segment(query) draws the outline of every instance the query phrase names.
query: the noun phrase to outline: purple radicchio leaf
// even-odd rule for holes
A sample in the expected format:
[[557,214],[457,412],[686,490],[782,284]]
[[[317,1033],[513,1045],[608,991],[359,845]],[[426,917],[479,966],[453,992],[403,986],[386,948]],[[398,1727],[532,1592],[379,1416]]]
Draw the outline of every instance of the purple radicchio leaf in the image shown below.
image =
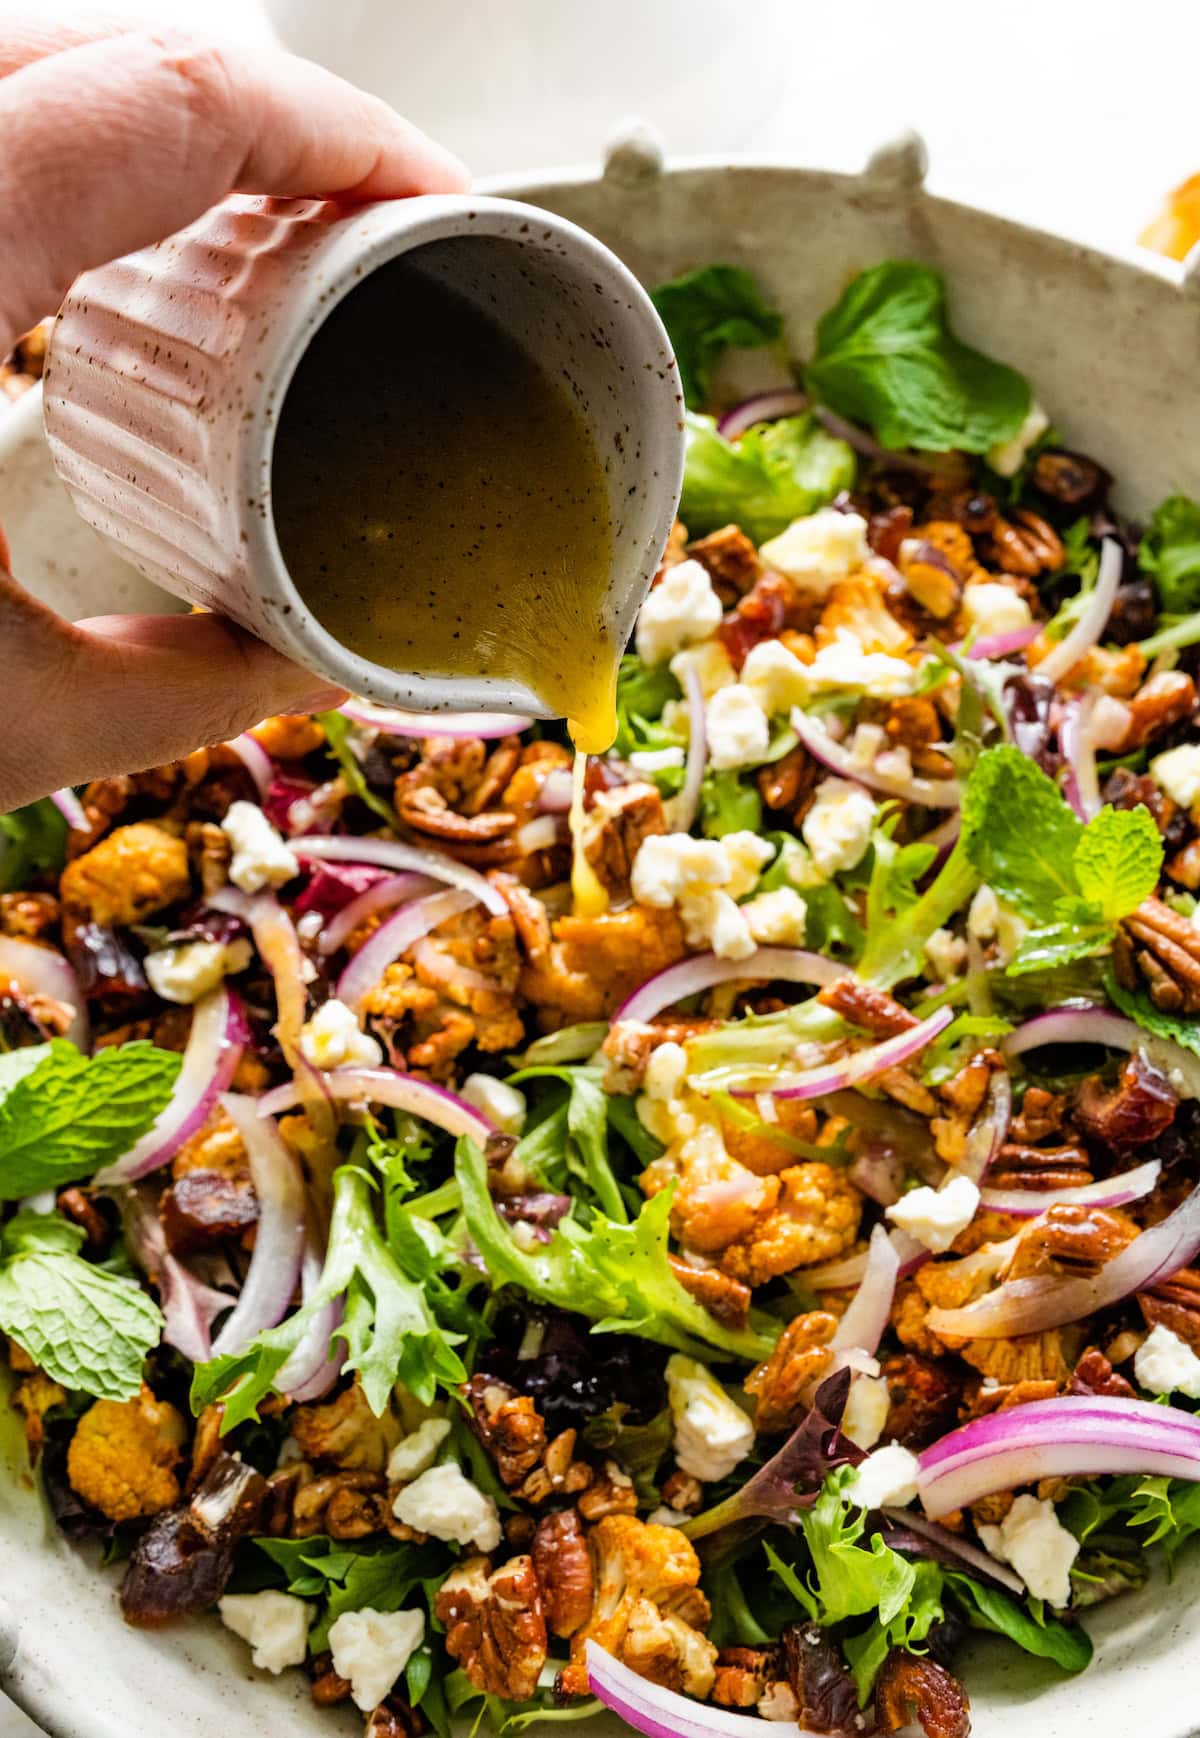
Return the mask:
[[843,1367],[824,1379],[817,1391],[812,1405],[786,1442],[740,1489],[713,1508],[702,1513],[682,1528],[692,1540],[705,1537],[731,1524],[756,1519],[787,1525],[797,1524],[801,1510],[811,1507],[828,1473],[841,1465],[858,1465],[865,1455],[840,1429],[852,1378],[851,1369]]

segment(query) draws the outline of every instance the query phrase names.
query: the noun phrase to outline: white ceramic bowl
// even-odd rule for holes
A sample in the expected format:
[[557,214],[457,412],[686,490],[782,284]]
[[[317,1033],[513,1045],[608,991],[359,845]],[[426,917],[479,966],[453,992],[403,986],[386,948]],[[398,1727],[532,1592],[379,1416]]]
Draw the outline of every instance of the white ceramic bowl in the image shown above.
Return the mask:
[[[1195,436],[1200,387],[1200,280],[1149,256],[1113,257],[931,197],[922,189],[923,151],[911,140],[877,154],[861,178],[793,168],[700,163],[663,170],[651,151],[635,146],[615,152],[605,175],[560,175],[507,191],[547,207],[597,233],[649,284],[701,263],[729,259],[756,272],[767,298],[786,311],[790,343],[803,355],[816,318],[852,274],[886,257],[920,257],[945,272],[956,326],[964,337],[1025,370],[1067,441],[1081,445],[1113,469],[1124,508],[1143,513],[1172,487],[1200,494],[1200,445]],[[262,1738],[285,1731],[299,1738],[359,1729],[357,1718],[313,1709],[301,1673],[274,1680],[248,1666],[248,1652],[212,1619],[159,1635],[126,1629],[113,1601],[113,1577],[99,1574],[57,1536],[34,1493],[15,1419],[0,1418],[0,1455],[12,1471],[0,1481],[0,1605],[0,1683],[57,1738],[209,1738],[217,1721],[224,1738]],[[1143,1592],[1101,1608],[1088,1619],[1098,1652],[1089,1673],[1076,1680],[991,1639],[979,1645],[967,1671],[977,1738],[1074,1738],[1084,1724],[1099,1738],[1188,1738],[1200,1724],[1187,1687],[1200,1662],[1200,1555],[1187,1553],[1172,1585],[1156,1577]],[[46,565],[63,523],[48,504],[43,525],[26,542],[25,579],[52,582],[69,610],[70,578]],[[589,1725],[596,1738],[613,1738],[616,1722]],[[7,439],[0,421],[0,468]]]

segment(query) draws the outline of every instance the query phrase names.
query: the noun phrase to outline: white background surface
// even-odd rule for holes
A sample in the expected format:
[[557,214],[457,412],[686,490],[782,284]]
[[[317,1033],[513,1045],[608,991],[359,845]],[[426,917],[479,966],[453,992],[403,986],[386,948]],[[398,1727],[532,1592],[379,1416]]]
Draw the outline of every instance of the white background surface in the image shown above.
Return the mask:
[[[845,168],[858,166],[874,146],[903,126],[916,125],[928,143],[935,190],[1078,236],[1120,246],[1130,244],[1168,186],[1200,166],[1200,114],[1196,100],[1200,47],[1200,8],[1186,0],[873,0],[502,0],[268,0],[271,11],[294,46],[321,53],[383,94],[467,156],[479,174],[599,158],[612,123],[634,110],[655,124],[670,151],[745,152]],[[203,17],[242,32],[255,29],[253,0],[208,0]],[[192,0],[141,0],[140,12],[165,20],[198,10]],[[34,1728],[0,1704],[0,1738],[32,1738]],[[45,17],[49,6],[0,0],[0,21],[21,10]]]

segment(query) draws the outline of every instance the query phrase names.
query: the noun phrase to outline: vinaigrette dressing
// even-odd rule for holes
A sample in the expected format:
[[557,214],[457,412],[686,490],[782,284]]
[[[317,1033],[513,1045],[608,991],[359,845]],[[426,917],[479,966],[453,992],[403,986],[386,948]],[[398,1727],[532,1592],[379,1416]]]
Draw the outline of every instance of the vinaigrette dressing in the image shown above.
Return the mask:
[[298,591],[322,625],[353,652],[396,669],[439,675],[483,674],[522,682],[568,724],[578,749],[600,753],[614,740],[618,646],[604,624],[613,539],[604,468],[584,419],[568,391],[491,318],[405,257],[379,269],[337,307],[317,332],[285,398],[272,463],[275,522],[282,553]]

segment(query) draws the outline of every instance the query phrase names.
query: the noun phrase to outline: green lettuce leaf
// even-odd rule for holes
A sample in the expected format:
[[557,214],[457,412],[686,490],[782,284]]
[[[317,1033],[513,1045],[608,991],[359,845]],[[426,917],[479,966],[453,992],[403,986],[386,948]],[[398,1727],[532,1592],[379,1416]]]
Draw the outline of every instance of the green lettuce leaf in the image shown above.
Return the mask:
[[949,329],[942,276],[915,262],[891,261],[860,274],[818,323],[815,356],[805,373],[808,389],[841,414],[868,424],[885,447],[982,452],[1014,437],[1032,404],[1029,385],[1020,374],[961,343]]
[[693,409],[709,401],[713,369],[727,348],[755,348],[775,343],[782,331],[782,316],[765,305],[749,272],[725,263],[702,267],[657,287],[651,298],[667,330],[679,367],[686,404]]
[[566,1088],[565,1104],[555,1108],[566,1112],[563,1121],[545,1119],[531,1134],[531,1146],[527,1150],[523,1141],[521,1154],[544,1177],[558,1153],[543,1157],[542,1143],[552,1137],[564,1157],[567,1175],[576,1179],[609,1217],[625,1224],[630,1216],[609,1158],[608,1130],[610,1101],[601,1084],[605,1070],[600,1067],[543,1065],[521,1070],[510,1077],[510,1083],[518,1087],[532,1080],[554,1080]]
[[879,1533],[863,1544],[867,1514],[846,1498],[844,1488],[854,1470],[843,1466],[828,1475],[812,1508],[800,1511],[800,1528],[811,1559],[811,1569],[805,1579],[781,1560],[769,1543],[765,1547],[769,1567],[814,1621],[825,1627],[874,1611],[883,1625],[890,1624],[908,1605],[916,1580],[915,1566],[886,1545]]
[[0,893],[22,889],[42,875],[57,875],[64,863],[67,831],[66,821],[48,797],[0,816]]
[[137,1284],[84,1261],[77,1253],[84,1240],[83,1230],[55,1214],[44,1215],[26,1211],[15,1215],[0,1232],[0,1327],[53,1379],[68,1389],[101,1398],[124,1401],[139,1392],[145,1358],[160,1341],[163,1322],[160,1310]]
[[1051,1660],[1068,1673],[1081,1672],[1090,1662],[1093,1651],[1091,1640],[1083,1629],[1046,1616],[1038,1603],[1032,1611],[1001,1590],[954,1571],[945,1573],[946,1590],[953,1593],[972,1627],[1006,1636],[1027,1653]]
[[943,1595],[944,1577],[937,1564],[927,1561],[920,1561],[913,1565],[913,1584],[905,1606],[889,1620],[878,1619],[862,1632],[845,1638],[842,1647],[856,1685],[860,1706],[865,1706],[872,1692],[877,1674],[893,1647],[921,1654],[930,1631],[944,1616]]
[[661,725],[660,720],[668,702],[680,698],[682,689],[667,665],[647,666],[635,653],[625,653],[619,665],[616,702],[618,726],[614,749],[617,754],[626,756],[635,751],[684,745],[683,739]]
[[583,1439],[589,1447],[612,1456],[634,1482],[640,1504],[652,1508],[660,1502],[656,1477],[659,1465],[671,1446],[673,1434],[673,1417],[666,1407],[643,1425],[625,1423],[628,1406],[619,1400],[586,1421],[583,1430]]
[[276,1573],[260,1578],[300,1598],[320,1603],[321,1609],[308,1637],[310,1655],[327,1649],[329,1627],[341,1614],[366,1608],[389,1613],[403,1608],[414,1589],[435,1578],[440,1580],[450,1566],[451,1552],[436,1541],[421,1545],[389,1540],[359,1542],[350,1550],[322,1534],[302,1539],[253,1538],[252,1544],[269,1559]]
[[0,1200],[12,1200],[86,1177],[120,1156],[152,1125],[171,1095],[181,1064],[181,1056],[142,1041],[103,1049],[90,1059],[63,1038],[8,1055],[0,1072]]
[[1169,614],[1184,615],[1200,610],[1200,504],[1185,495],[1177,494],[1169,497],[1157,508],[1141,541],[1138,557],[1140,569],[1155,579],[1162,611]]
[[680,517],[695,537],[734,521],[758,544],[780,533],[795,519],[808,515],[854,484],[856,463],[850,446],[825,432],[809,413],[750,428],[736,443],[725,440],[717,431],[714,420],[688,412],[686,417],[687,439]]
[[465,1336],[441,1327],[421,1283],[407,1274],[380,1234],[372,1208],[370,1181],[356,1166],[341,1166],[333,1176],[334,1203],[324,1270],[312,1297],[280,1325],[260,1333],[245,1351],[220,1357],[195,1367],[191,1402],[196,1413],[219,1398],[225,1398],[224,1431],[253,1416],[291,1353],[303,1339],[313,1319],[327,1304],[341,1297],[345,1311],[337,1335],[347,1347],[346,1370],[359,1372],[367,1401],[376,1415],[384,1412],[396,1381],[402,1382],[422,1403],[430,1404],[439,1386],[452,1391],[467,1375],[455,1347]]
[[760,832],[763,814],[761,796],[752,778],[741,778],[735,768],[710,769],[705,772],[700,791],[700,830],[706,837],[718,839],[737,831]]
[[519,1248],[497,1213],[487,1188],[485,1160],[481,1151],[465,1138],[457,1144],[456,1167],[468,1230],[495,1286],[514,1284],[534,1299],[590,1317],[596,1332],[615,1331],[638,1335],[707,1360],[717,1351],[752,1362],[768,1356],[780,1326],[755,1312],[744,1330],[725,1327],[689,1295],[675,1278],[668,1260],[669,1218],[673,1191],[668,1187],[645,1204],[632,1226],[595,1215],[586,1228],[573,1217],[564,1218],[548,1242],[527,1252]]

